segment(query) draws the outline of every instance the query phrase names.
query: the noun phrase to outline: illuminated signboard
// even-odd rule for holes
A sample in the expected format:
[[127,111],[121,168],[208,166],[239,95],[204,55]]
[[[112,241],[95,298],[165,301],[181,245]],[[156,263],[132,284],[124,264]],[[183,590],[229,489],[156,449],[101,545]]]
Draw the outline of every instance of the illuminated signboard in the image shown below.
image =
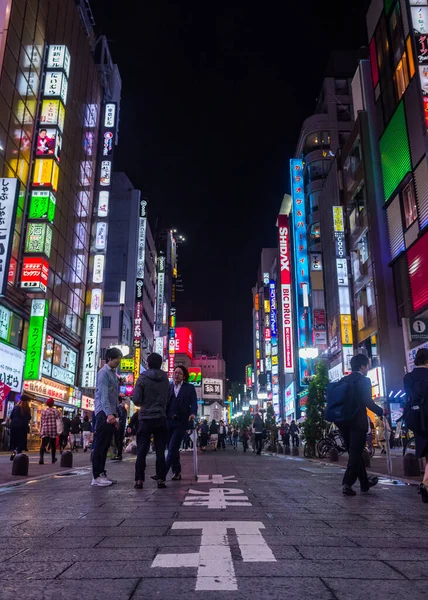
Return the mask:
[[68,81],[66,76],[64,73],[56,71],[47,71],[45,74],[44,96],[48,98],[59,98],[66,104],[68,88]]
[[18,180],[14,178],[0,178],[0,214],[1,212],[0,224],[0,296],[5,294],[8,281],[8,276],[10,257],[12,249],[13,236],[19,193],[19,189]]
[[21,278],[21,288],[30,289],[33,291],[37,291],[46,292],[49,272],[49,264],[46,259],[38,257],[24,257]]
[[282,333],[284,364],[284,373],[294,373],[293,354],[293,334],[291,288],[291,264],[290,241],[289,219],[287,215],[279,215],[278,217],[280,268],[281,303]]
[[188,368],[189,374],[189,383],[190,383],[196,387],[201,387],[202,383],[202,373],[201,368],[197,367],[190,367]]
[[105,108],[104,127],[108,129],[110,129],[114,128],[115,124],[116,106],[114,103],[107,103]]
[[95,246],[96,250],[105,250],[107,242],[107,221],[101,221],[96,224],[96,231]]
[[32,219],[39,219],[46,220],[51,223],[54,221],[56,205],[56,199],[52,192],[45,190],[32,190],[30,199],[29,218]]
[[221,379],[203,378],[203,382],[202,399],[208,399],[219,400],[223,398],[223,382]]
[[32,299],[29,326],[27,348],[24,369],[24,379],[29,380],[40,380],[42,376],[42,367],[43,355],[45,343],[49,305],[48,300],[44,299]]
[[100,316],[89,314],[86,316],[85,339],[83,357],[82,380],[82,387],[87,388],[95,388],[96,382],[98,347]]
[[103,186],[111,186],[112,162],[109,160],[105,161],[101,161],[100,181],[100,185]]
[[158,275],[157,279],[156,298],[156,319],[155,328],[158,332],[162,329],[163,313],[163,303],[165,291],[165,256],[159,255],[157,262],[157,267]]
[[342,343],[346,345],[352,345],[353,343],[352,322],[350,314],[341,314],[340,316]]
[[67,47],[64,45],[50,45],[49,47],[47,59],[47,69],[61,69],[65,71],[67,77],[69,77],[70,67],[70,54]]
[[101,314],[102,304],[103,290],[100,288],[93,288],[91,291],[91,314]]
[[41,127],[38,131],[37,137],[36,150],[36,156],[54,156],[59,162],[60,158],[60,152],[62,144],[62,140],[61,136],[56,129],[52,128],[47,128]]
[[42,101],[40,115],[40,124],[46,126],[57,126],[60,132],[62,133],[64,128],[65,114],[65,109],[63,104],[60,100],[50,99],[46,99]]
[[25,253],[44,253],[48,258],[50,256],[52,241],[52,230],[47,223],[37,223],[29,222],[27,228],[25,247]]
[[134,358],[122,358],[120,362],[120,371],[123,372],[128,372],[132,373],[134,369]]
[[248,388],[251,388],[252,386],[252,365],[247,365],[246,368],[246,384]]
[[25,361],[26,354],[20,350],[2,343],[0,343],[0,382],[7,385],[13,392],[21,392],[22,388],[22,377]]
[[376,399],[379,398],[384,397],[385,393],[384,394],[383,376],[381,367],[377,367],[372,369],[368,370],[367,375],[371,382],[372,388],[372,399]]
[[277,337],[277,319],[276,296],[276,286],[275,281],[270,281],[269,287],[270,301],[270,328],[272,337]]
[[98,201],[97,216],[100,217],[104,218],[108,216],[109,200],[109,196],[110,192],[108,191],[99,191],[98,194]]
[[52,187],[53,190],[56,191],[58,186],[59,168],[57,164],[54,160],[48,159],[42,159],[38,158],[35,161],[32,184],[33,186],[48,187]]
[[[303,161],[300,159],[292,159],[290,162],[290,172],[292,196],[293,238],[294,243],[296,306],[297,320],[297,330],[298,344],[299,348],[306,347],[310,342],[308,334],[311,329],[310,316],[305,299],[310,295],[309,265],[306,232],[306,214],[304,193],[303,170]],[[305,385],[304,381],[308,368],[306,360],[299,356],[299,372],[301,385]]]
[[93,279],[93,283],[99,284],[103,282],[104,278],[105,254],[97,254],[94,256]]
[[193,335],[190,329],[184,327],[180,327],[175,329],[175,353],[180,354],[186,354],[189,358],[193,359]]

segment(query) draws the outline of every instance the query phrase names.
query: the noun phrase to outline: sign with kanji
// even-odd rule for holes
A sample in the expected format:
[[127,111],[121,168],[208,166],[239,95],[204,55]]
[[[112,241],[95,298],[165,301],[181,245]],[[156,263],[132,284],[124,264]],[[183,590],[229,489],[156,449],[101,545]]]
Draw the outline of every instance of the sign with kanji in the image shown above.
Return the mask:
[[33,299],[32,301],[28,335],[27,349],[24,370],[24,380],[41,380],[42,376],[43,351],[45,346],[47,323],[49,304],[48,300],[44,299]]
[[87,388],[95,388],[96,382],[98,348],[99,328],[100,316],[98,315],[89,314],[86,318],[85,339],[82,374],[82,387]]
[[18,179],[13,178],[1,178],[0,181],[0,295],[5,295],[8,278],[10,257],[11,253],[15,220],[19,191]]

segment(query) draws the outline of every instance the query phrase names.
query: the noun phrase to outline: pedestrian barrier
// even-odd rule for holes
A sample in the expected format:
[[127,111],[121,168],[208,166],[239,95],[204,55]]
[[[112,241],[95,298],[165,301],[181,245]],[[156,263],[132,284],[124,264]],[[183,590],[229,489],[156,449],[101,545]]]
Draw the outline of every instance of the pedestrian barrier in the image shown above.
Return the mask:
[[12,476],[27,476],[29,468],[29,457],[25,454],[18,454],[13,458],[12,469]]
[[73,455],[71,451],[65,451],[61,454],[60,467],[67,468],[72,468],[73,464]]

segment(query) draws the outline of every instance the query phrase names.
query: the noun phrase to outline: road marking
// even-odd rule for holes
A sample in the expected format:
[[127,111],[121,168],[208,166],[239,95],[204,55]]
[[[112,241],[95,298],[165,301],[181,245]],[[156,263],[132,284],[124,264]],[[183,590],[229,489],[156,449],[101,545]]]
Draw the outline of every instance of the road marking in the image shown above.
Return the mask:
[[189,489],[188,494],[183,503],[184,506],[206,506],[210,509],[225,509],[229,506],[252,506],[252,504],[247,496],[243,495],[245,490],[230,488],[211,488],[208,493],[198,490]]
[[223,476],[220,474],[213,474],[210,479],[210,475],[198,475],[197,483],[206,483],[219,484],[238,483],[236,476],[232,475],[228,476]]
[[259,530],[266,528],[262,522],[234,521],[229,522],[219,521],[186,521],[184,522],[173,522],[172,529],[178,530],[201,529],[202,533],[199,553],[179,554],[158,554],[153,561],[151,568],[198,567],[195,591],[238,591],[238,586],[227,534],[228,529],[235,530],[239,547],[244,562],[277,562],[274,556]]

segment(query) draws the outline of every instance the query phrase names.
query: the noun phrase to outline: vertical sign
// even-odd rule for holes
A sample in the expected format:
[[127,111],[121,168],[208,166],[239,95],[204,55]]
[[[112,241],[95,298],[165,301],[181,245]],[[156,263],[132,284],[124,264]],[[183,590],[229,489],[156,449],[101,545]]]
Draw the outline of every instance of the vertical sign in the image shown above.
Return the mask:
[[269,315],[270,319],[271,347],[271,359],[272,381],[272,400],[276,416],[280,417],[280,406],[279,383],[278,338],[277,315],[276,292],[276,283],[274,280],[270,280],[269,285],[269,293],[270,311]]
[[[306,299],[309,297],[310,291],[308,256],[306,233],[306,217],[304,193],[303,168],[303,161],[300,159],[292,159],[290,162],[290,171],[292,198],[292,209],[293,231],[295,266],[295,280],[298,348],[302,348],[308,345],[309,340],[308,332],[310,331],[309,312]],[[299,357],[299,373],[301,385],[304,385],[304,379],[308,374],[306,360]]]
[[145,265],[146,238],[147,216],[146,212],[147,202],[144,198],[140,198],[139,211],[139,219],[137,249],[136,280],[135,306],[134,313],[134,333],[133,337],[134,343],[134,381],[136,381],[140,375],[141,355],[142,326],[143,320],[143,293],[144,287]]
[[171,303],[170,312],[169,335],[168,365],[168,375],[171,380],[173,376],[175,363],[175,339],[176,317],[176,293],[177,271],[176,241],[172,231],[170,231],[171,262],[172,270],[172,280]]
[[10,259],[12,247],[13,237],[19,192],[18,180],[13,178],[1,178],[0,181],[0,295],[4,296],[6,292]]
[[292,312],[291,287],[291,265],[289,219],[287,215],[278,215],[279,242],[280,276],[281,296],[280,294],[282,326],[281,324],[283,347],[284,367],[284,373],[294,373],[293,350],[293,335]]
[[99,330],[100,316],[95,314],[88,314],[86,318],[85,339],[83,357],[82,380],[82,387],[89,388],[96,388],[96,378],[98,357],[97,354],[99,334]]
[[157,278],[156,301],[156,313],[155,330],[161,332],[162,332],[163,318],[163,308],[165,289],[165,264],[166,260],[165,256],[161,254],[158,258],[157,265]]
[[43,355],[46,337],[47,324],[49,305],[48,300],[44,299],[32,299],[29,326],[27,348],[24,369],[24,380],[41,380],[42,374]]

